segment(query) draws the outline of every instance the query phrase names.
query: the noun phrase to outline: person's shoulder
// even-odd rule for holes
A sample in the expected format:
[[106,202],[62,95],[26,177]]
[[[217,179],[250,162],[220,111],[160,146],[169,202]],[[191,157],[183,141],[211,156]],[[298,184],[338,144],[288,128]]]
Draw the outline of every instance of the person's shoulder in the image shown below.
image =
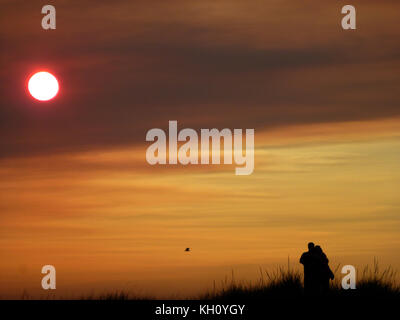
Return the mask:
[[303,258],[304,257],[308,257],[310,253],[307,251],[305,252],[303,252],[301,256]]

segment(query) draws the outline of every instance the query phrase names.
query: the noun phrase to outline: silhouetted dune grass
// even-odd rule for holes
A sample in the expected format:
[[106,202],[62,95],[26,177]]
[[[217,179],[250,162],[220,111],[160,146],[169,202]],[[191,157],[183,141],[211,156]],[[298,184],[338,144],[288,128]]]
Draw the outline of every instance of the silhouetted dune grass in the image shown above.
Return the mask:
[[[260,276],[259,280],[255,282],[243,281],[236,281],[233,272],[230,279],[226,278],[217,289],[215,282],[213,289],[196,297],[190,297],[187,299],[216,300],[235,300],[239,301],[254,300],[261,300],[271,298],[304,298],[303,279],[302,270],[290,268],[290,264],[286,267],[278,267],[272,271],[264,270],[260,269]],[[326,295],[330,297],[365,297],[388,298],[400,298],[400,285],[396,279],[396,273],[390,266],[381,271],[378,262],[374,261],[373,267],[367,266],[361,271],[357,271],[356,290],[346,290],[342,289],[341,283],[343,276],[340,272],[340,264],[334,269],[335,280],[331,282],[330,290]],[[119,291],[114,293],[107,293],[95,296],[86,297],[82,299],[111,300],[147,300],[155,298],[130,294],[123,291]]]
[[134,294],[126,291],[120,290],[122,291],[119,291],[104,293],[97,295],[94,294],[89,296],[84,296],[79,300],[116,300],[120,301],[129,300],[150,300],[154,299],[154,297],[141,295]]
[[359,280],[357,281],[356,290],[343,290],[340,286],[340,282],[335,282],[332,291],[344,295],[360,296],[369,297],[393,297],[400,298],[400,286],[397,280],[396,273],[390,266],[381,271],[378,263],[375,259],[372,269],[367,265],[359,275]]
[[263,298],[273,295],[275,297],[279,297],[298,296],[302,294],[303,289],[301,272],[288,269],[279,266],[275,271],[264,271],[260,269],[260,280],[254,283],[242,281],[238,282],[234,280],[233,275],[230,283],[226,279],[222,284],[221,288],[210,291],[200,296],[200,299],[241,299],[239,300]]
[[[232,270],[231,279],[225,278],[217,288],[215,281],[213,289],[194,297],[170,296],[171,300],[182,300],[186,299],[193,300],[235,300],[239,301],[254,300],[262,300],[272,298],[300,298],[304,297],[303,279],[303,273],[300,268],[292,269],[289,264],[285,267],[277,267],[274,271],[262,270],[260,267],[260,276],[258,280],[254,282],[244,281],[236,281]],[[341,283],[343,276],[340,272],[340,264],[334,269],[335,280],[331,282],[330,289],[325,296],[334,297],[352,297],[393,298],[400,299],[400,285],[397,280],[396,271],[389,267],[381,270],[376,259],[372,267],[366,266],[361,272],[357,271],[356,290],[346,290],[342,289]],[[116,300],[120,301],[127,300],[153,300],[157,298],[155,297],[122,290],[121,291],[109,292],[98,294],[93,294],[77,298],[81,300]],[[21,298],[29,300],[34,299],[25,290]],[[49,295],[41,298],[47,300],[64,299]]]
[[[219,289],[214,289],[200,296],[199,299],[216,300],[256,300],[270,298],[299,298],[304,297],[303,280],[302,271],[283,267],[278,267],[275,271],[271,272],[260,270],[260,277],[259,281],[255,283],[247,282],[236,282],[233,277],[230,282],[225,280]],[[330,290],[324,295],[332,297],[368,297],[391,298],[400,298],[400,286],[396,278],[396,272],[390,267],[381,271],[376,260],[372,268],[368,266],[361,272],[357,272],[357,276],[356,289],[352,289],[344,290],[341,285],[343,275],[339,271],[339,265],[335,270],[335,280],[331,282]]]

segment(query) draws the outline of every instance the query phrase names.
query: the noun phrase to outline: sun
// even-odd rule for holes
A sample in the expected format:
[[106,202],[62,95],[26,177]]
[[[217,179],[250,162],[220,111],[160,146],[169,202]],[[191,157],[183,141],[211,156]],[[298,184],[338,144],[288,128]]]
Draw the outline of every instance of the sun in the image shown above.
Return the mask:
[[53,99],[57,94],[59,90],[59,84],[55,76],[48,72],[42,71],[34,74],[29,80],[28,84],[28,88],[29,92],[32,96],[34,98],[41,101],[47,101]]

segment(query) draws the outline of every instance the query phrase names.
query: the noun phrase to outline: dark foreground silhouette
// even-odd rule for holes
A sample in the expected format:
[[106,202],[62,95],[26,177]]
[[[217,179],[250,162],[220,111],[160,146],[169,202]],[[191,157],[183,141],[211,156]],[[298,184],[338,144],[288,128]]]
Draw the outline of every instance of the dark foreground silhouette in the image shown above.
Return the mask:
[[[287,267],[277,267],[274,271],[260,270],[260,279],[256,282],[235,281],[232,274],[232,279],[224,281],[220,283],[215,283],[213,289],[203,294],[196,296],[180,297],[179,300],[195,300],[199,299],[204,300],[249,301],[271,299],[297,299],[308,298],[304,291],[303,281],[303,276],[300,270],[291,268],[289,263]],[[358,273],[357,286],[356,290],[344,290],[341,286],[341,273],[336,274],[335,280],[331,282],[326,294],[319,296],[324,299],[360,298],[387,299],[391,300],[400,298],[400,285],[396,280],[396,272],[389,267],[381,271],[378,264],[375,260],[373,267],[367,266]],[[120,291],[106,294],[82,297],[82,299],[119,300],[144,300],[155,299],[155,297],[136,295],[133,293]]]
[[[281,299],[291,298],[298,299],[307,298],[302,281],[303,276],[301,271],[293,269],[289,267],[279,267],[273,272],[263,271],[261,279],[255,283],[231,281],[229,284],[226,280],[220,287],[200,296],[201,299],[222,300],[250,300]],[[321,299],[344,298],[351,298],[396,299],[400,299],[400,284],[397,280],[396,273],[391,267],[389,267],[381,271],[377,262],[375,261],[373,267],[366,266],[363,270],[358,272],[357,287],[355,290],[344,290],[341,285],[341,276],[340,272],[336,274],[335,281],[332,281],[330,286],[324,294],[319,296]]]
[[329,266],[329,261],[326,255],[322,250],[321,246],[315,246],[313,242],[309,242],[308,245],[308,251],[303,253],[300,259],[300,263],[304,265],[304,291],[306,295],[318,295],[327,294],[329,290],[330,280],[334,280],[334,275],[332,271]]
[[[287,267],[278,266],[274,271],[264,270],[260,269],[260,277],[257,282],[235,281],[232,273],[232,279],[223,281],[219,283],[215,282],[213,288],[202,294],[194,296],[183,296],[175,292],[171,292],[171,297],[163,297],[164,299],[193,300],[202,300],[249,301],[271,299],[300,299],[304,298],[308,299],[303,282],[303,272],[296,268],[292,268],[289,261]],[[340,299],[349,297],[362,298],[383,299],[385,300],[400,299],[400,284],[395,270],[390,267],[380,270],[378,263],[375,259],[372,268],[367,266],[362,270],[357,272],[357,284],[354,290],[350,289],[346,290],[342,289],[341,283],[342,275],[338,272],[339,266],[335,269],[336,278],[328,286],[324,288],[324,294],[319,296],[329,302],[332,298]],[[160,299],[160,297],[138,294],[134,292],[125,290],[106,292],[98,294],[86,295],[78,297],[67,297],[47,296],[41,297],[41,299],[50,300],[67,299],[90,300],[110,300],[114,301],[131,300],[149,300]],[[32,300],[38,298],[29,295],[25,290],[20,299],[27,300]]]

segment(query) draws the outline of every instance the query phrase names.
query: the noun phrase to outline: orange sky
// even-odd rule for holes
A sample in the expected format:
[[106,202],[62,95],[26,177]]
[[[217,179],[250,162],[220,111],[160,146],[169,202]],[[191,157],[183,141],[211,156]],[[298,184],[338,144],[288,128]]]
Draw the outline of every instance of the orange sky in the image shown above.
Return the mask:
[[[383,265],[400,266],[398,231],[399,227],[397,190],[400,174],[397,169],[400,158],[400,119],[376,122],[337,124],[333,126],[287,128],[277,132],[259,132],[255,154],[257,170],[250,176],[235,176],[231,167],[204,167],[154,168],[144,163],[144,149],[132,146],[121,149],[3,161],[1,165],[1,197],[2,217],[0,242],[2,250],[1,287],[18,295],[24,287],[30,292],[44,294],[37,289],[41,265],[53,264],[58,268],[59,294],[72,295],[122,288],[152,294],[193,294],[211,286],[235,269],[238,278],[253,279],[258,276],[258,268],[286,263],[288,255],[296,267],[298,257],[308,240],[322,244],[333,263],[361,265],[372,262],[376,256]],[[188,246],[194,249],[189,255],[182,251]]]
[[[294,266],[309,240],[320,243],[334,267],[338,264],[365,265],[377,257],[382,265],[400,266],[399,216],[400,110],[397,89],[400,83],[398,48],[400,3],[393,1],[353,1],[358,10],[358,31],[344,32],[340,27],[340,8],[344,1],[327,4],[315,1],[236,1],[168,2],[117,1],[112,5],[103,1],[89,1],[73,6],[66,1],[53,1],[58,11],[57,30],[52,33],[40,30],[40,1],[3,1],[0,16],[0,39],[8,45],[0,54],[1,112],[0,121],[0,297],[20,297],[24,289],[35,297],[47,294],[40,289],[41,267],[48,263],[57,267],[57,297],[78,297],[84,294],[122,289],[163,296],[195,294],[211,287],[234,270],[237,279],[258,279],[259,269],[287,263],[288,255]],[[236,176],[230,166],[150,166],[145,162],[146,132],[154,127],[168,127],[168,120],[178,120],[179,128],[256,128],[255,170],[251,176]],[[40,66],[48,66],[60,78],[61,94],[51,104],[43,105],[31,100],[24,90],[25,76]],[[191,253],[182,252],[187,247],[193,248]]]

